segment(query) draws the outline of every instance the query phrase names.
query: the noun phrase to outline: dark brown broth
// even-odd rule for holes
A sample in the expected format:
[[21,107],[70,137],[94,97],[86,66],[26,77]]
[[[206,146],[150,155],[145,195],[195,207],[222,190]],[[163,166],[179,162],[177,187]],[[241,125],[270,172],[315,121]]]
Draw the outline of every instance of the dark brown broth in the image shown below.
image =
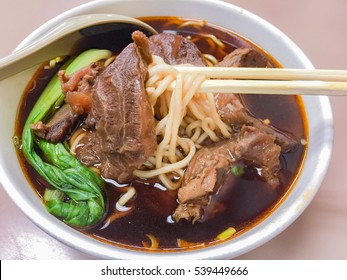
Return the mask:
[[[143,241],[150,243],[147,234],[151,234],[157,238],[161,249],[177,249],[177,239],[195,243],[203,243],[207,246],[213,244],[216,236],[232,225],[239,234],[250,228],[263,219],[271,212],[286,194],[294,182],[304,155],[304,149],[301,145],[295,152],[281,155],[282,170],[281,174],[281,187],[277,190],[273,190],[260,180],[254,168],[249,168],[241,178],[228,177],[224,182],[222,193],[214,197],[213,201],[215,205],[222,205],[225,209],[207,221],[193,224],[183,221],[176,223],[170,222],[170,215],[176,207],[176,191],[164,191],[156,187],[161,185],[155,180],[136,180],[129,184],[136,188],[136,198],[126,205],[132,208],[126,215],[109,222],[121,213],[116,210],[115,204],[121,194],[126,191],[127,186],[120,186],[111,182],[106,185],[108,212],[104,221],[99,225],[83,232],[97,239],[124,247],[143,249]],[[183,28],[177,27],[185,21],[178,18],[152,17],[150,18],[141,18],[160,32],[172,32],[186,36],[190,36],[203,53],[210,53],[219,59],[237,47],[252,47],[261,50],[246,40],[230,32],[212,25],[197,27],[188,26]],[[290,96],[272,96],[248,95],[243,98],[247,108],[257,117],[271,120],[271,124],[294,135],[299,139],[306,137],[306,126],[304,120],[304,112],[300,97]],[[21,133],[25,120],[37,98],[52,75],[52,70],[42,70],[33,80],[25,94],[18,114],[16,132],[17,136]],[[29,180],[37,192],[41,197],[47,184],[26,161],[21,154],[20,159],[24,170]],[[216,48],[201,34],[213,34],[226,45],[225,49]],[[30,90],[34,83],[36,83],[35,90]],[[279,66],[277,62],[272,60],[274,66]]]

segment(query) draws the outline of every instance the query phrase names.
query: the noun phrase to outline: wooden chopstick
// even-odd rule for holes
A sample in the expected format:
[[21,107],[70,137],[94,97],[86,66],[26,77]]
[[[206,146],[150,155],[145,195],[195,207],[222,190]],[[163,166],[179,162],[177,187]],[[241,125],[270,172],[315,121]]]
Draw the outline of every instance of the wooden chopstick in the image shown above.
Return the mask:
[[174,66],[174,68],[180,72],[185,73],[192,73],[203,74],[210,78],[225,78],[232,79],[267,80],[309,80],[332,81],[336,81],[347,82],[347,70],[337,70],[315,69],[299,69],[277,68],[259,68],[237,67],[206,67],[184,66]]
[[326,96],[335,95],[347,95],[347,82],[332,82],[310,81],[280,81],[258,80],[205,80],[199,90],[202,93],[226,93],[249,94],[270,94],[293,95],[328,95]]
[[273,94],[318,95],[347,95],[347,70],[302,69],[268,68],[216,67],[173,66],[177,71],[183,73],[191,73],[202,74],[211,79],[204,82],[199,91],[202,92],[227,93]]

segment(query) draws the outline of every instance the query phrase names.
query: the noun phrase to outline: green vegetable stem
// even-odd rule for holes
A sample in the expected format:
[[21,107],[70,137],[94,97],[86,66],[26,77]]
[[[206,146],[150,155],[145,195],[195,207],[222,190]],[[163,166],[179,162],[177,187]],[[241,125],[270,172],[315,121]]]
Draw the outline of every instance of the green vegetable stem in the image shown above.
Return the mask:
[[[30,113],[24,127],[22,135],[22,148],[24,155],[28,161],[35,169],[52,187],[52,189],[46,189],[43,197],[47,210],[54,215],[63,219],[64,222],[71,225],[83,227],[93,225],[102,219],[105,211],[105,204],[102,190],[104,182],[99,175],[83,165],[68,152],[63,143],[53,144],[43,139],[36,137],[30,127],[31,124],[44,120],[46,116],[51,115],[54,110],[61,105],[64,100],[64,96],[61,90],[60,81],[56,75],[48,84]],[[91,49],[84,52],[67,62],[63,67],[68,75],[99,60],[106,59],[112,55],[111,51]],[[41,158],[38,154],[36,150],[40,150]]]

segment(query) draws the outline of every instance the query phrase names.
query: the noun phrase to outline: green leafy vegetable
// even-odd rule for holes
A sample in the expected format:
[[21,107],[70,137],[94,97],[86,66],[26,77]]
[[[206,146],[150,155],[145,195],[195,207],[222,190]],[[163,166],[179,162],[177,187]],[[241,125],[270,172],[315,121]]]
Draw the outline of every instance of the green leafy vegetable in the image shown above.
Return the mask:
[[245,172],[244,168],[243,166],[239,164],[236,164],[232,166],[230,170],[233,175],[237,177],[241,177]]
[[[68,152],[63,143],[53,144],[43,139],[36,137],[29,126],[43,120],[54,111],[63,103],[64,99],[58,77],[56,75],[50,82],[45,89],[30,113],[24,127],[22,135],[22,149],[25,156],[28,161],[35,169],[54,189],[46,189],[43,199],[47,210],[54,215],[61,218],[68,224],[82,227],[91,225],[99,221],[103,216],[105,210],[105,206],[102,191],[104,183],[99,175],[83,165]],[[68,75],[96,61],[108,58],[113,54],[107,50],[94,50],[87,50],[75,58],[67,62],[63,67]],[[36,153],[38,148],[42,154],[42,158]]]

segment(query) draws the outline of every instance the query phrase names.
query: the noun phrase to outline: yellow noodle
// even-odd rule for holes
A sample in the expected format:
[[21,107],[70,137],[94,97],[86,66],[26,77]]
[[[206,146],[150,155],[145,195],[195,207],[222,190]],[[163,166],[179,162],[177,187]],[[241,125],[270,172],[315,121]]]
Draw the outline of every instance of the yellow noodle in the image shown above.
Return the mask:
[[[166,76],[162,81],[158,87],[150,94],[150,102],[152,106],[154,106],[156,102],[158,97],[165,91],[168,86],[174,79],[174,77],[172,76]],[[148,94],[148,91],[147,92]]]
[[76,137],[74,141],[70,147],[70,152],[72,155],[76,155],[76,149],[80,141],[86,134],[86,132],[83,132],[81,133]]
[[186,21],[178,26],[178,28],[182,28],[184,27],[191,26],[199,28],[205,26],[207,22],[205,21],[207,20],[193,20],[189,21]]
[[77,137],[78,136],[82,133],[86,131],[81,127],[77,129],[72,135],[69,140],[69,146],[71,147],[72,145],[75,141]]
[[173,98],[174,102],[174,112],[176,113],[175,117],[172,116],[174,119],[172,123],[172,133],[171,140],[169,144],[169,159],[171,163],[172,163],[176,162],[175,151],[176,147],[177,135],[179,127],[180,124],[183,118],[182,105],[181,107],[182,101],[182,96],[183,78],[182,74],[178,74],[177,79],[177,86],[176,86]]
[[203,56],[206,62],[210,64],[209,66],[213,66],[217,64],[218,62],[218,60],[213,55],[209,54],[203,54]]
[[186,157],[182,160],[172,164],[165,166],[162,167],[158,169],[152,170],[147,171],[137,170],[134,171],[134,175],[138,177],[149,178],[157,176],[161,174],[172,172],[180,168],[182,168],[186,167],[191,159],[194,155],[196,151],[196,149],[194,143],[188,138],[184,140],[188,142],[189,142],[190,150],[190,151]]
[[114,56],[109,57],[104,63],[104,66],[105,68],[109,66],[116,58],[115,54]]
[[200,144],[208,138],[208,134],[205,132],[203,133],[202,133],[196,142],[196,143]]
[[123,194],[119,199],[117,203],[121,206],[123,206],[135,196],[136,192],[135,188],[133,187],[129,187],[129,188],[126,193]]
[[149,246],[148,243],[143,241],[142,243],[144,245],[142,246],[148,249],[157,249],[159,247],[159,243],[157,239],[154,235],[150,234],[146,234],[146,235],[150,240],[151,244]]
[[202,128],[204,131],[209,137],[212,141],[217,142],[219,139],[213,130],[214,130],[214,124],[212,118],[205,118],[202,122]]
[[201,127],[201,121],[199,120],[198,120],[191,122],[186,128],[186,130],[185,130],[188,137],[192,138],[193,133],[193,129],[194,131],[199,127]]
[[[195,143],[197,143],[197,141],[199,138],[201,134],[202,129],[201,128],[200,126],[198,127],[194,130],[194,134],[191,136],[191,140]],[[195,145],[196,147],[198,146],[196,145]]]
[[204,37],[210,38],[215,44],[222,48],[225,48],[225,44],[219,39],[214,35],[212,34],[205,34]]
[[92,166],[88,168],[90,169],[96,173],[100,175],[101,174],[100,170],[96,167],[95,166]]
[[195,116],[197,119],[202,120],[207,117],[204,113],[199,110],[199,106],[193,101],[194,102],[191,102],[187,105],[189,109],[193,116]]
[[230,138],[231,136],[227,128],[227,126],[220,118],[216,110],[215,103],[214,99],[213,94],[209,93],[210,94],[207,94],[210,105],[211,110],[211,114],[213,119],[219,128],[221,132],[225,138]]

